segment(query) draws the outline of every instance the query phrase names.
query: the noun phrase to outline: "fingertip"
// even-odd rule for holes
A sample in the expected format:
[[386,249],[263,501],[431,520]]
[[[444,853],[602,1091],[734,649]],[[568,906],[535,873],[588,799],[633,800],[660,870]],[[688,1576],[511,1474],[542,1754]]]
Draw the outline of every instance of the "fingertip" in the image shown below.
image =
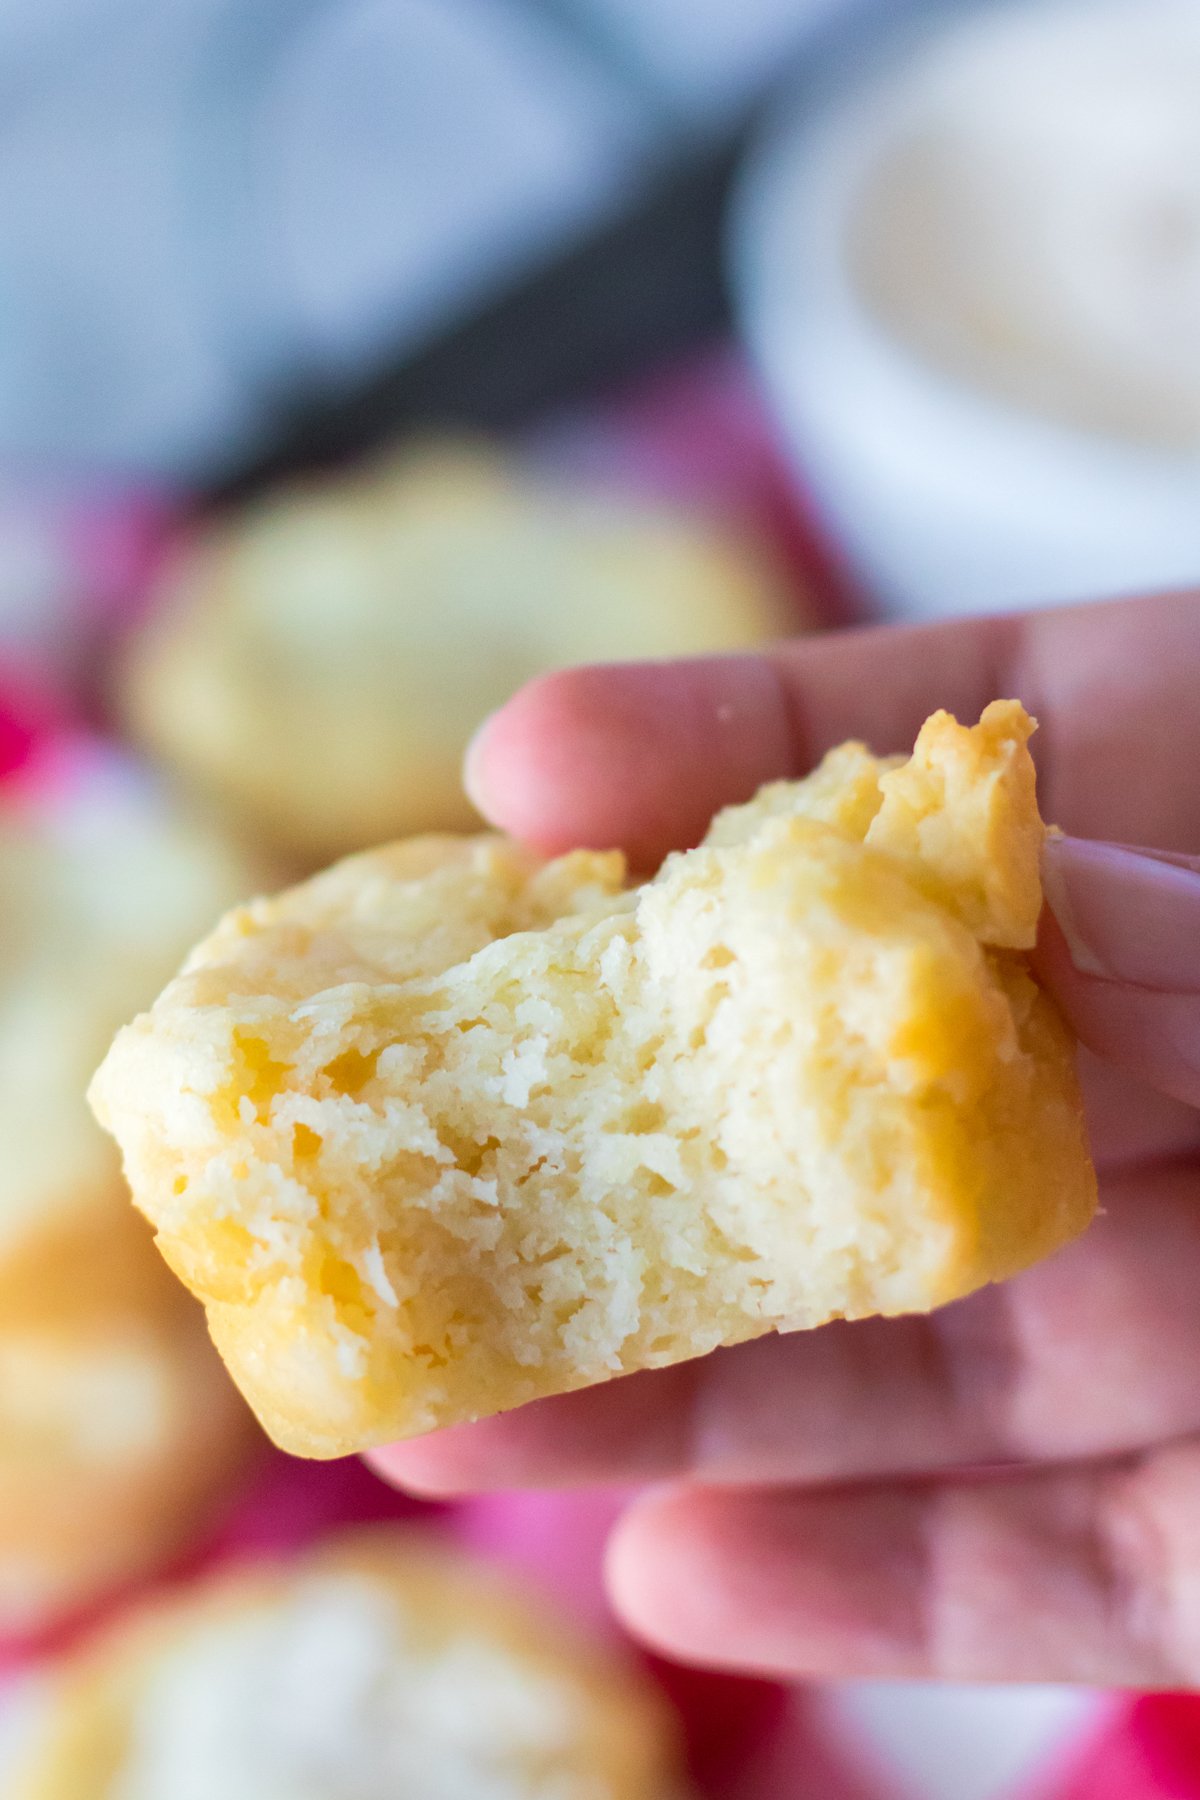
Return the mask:
[[609,1541],[605,1576],[614,1609],[635,1637],[678,1660],[762,1675],[809,1676],[897,1674],[918,1667],[920,1548],[915,1522],[921,1505],[895,1493],[841,1495],[773,1490],[722,1490],[675,1486],[650,1492],[627,1509]]
[[421,1499],[450,1499],[494,1487],[486,1443],[478,1441],[485,1428],[470,1425],[448,1428],[428,1435],[365,1451],[365,1462],[388,1484]]
[[746,655],[688,661],[582,667],[548,674],[529,684],[480,727],[467,753],[464,776],[472,800],[490,822],[550,854],[576,847],[625,848],[636,867],[653,867],[668,850],[698,841],[720,806],[749,797],[764,780],[793,772],[794,746],[778,675],[769,657]]
[[630,1632],[649,1647],[679,1660],[705,1662],[717,1660],[711,1653],[715,1633],[720,1633],[718,1585],[699,1578],[706,1559],[702,1502],[697,1516],[696,1494],[685,1488],[672,1486],[648,1490],[638,1497],[615,1523],[606,1545],[604,1563],[605,1583],[613,1609]]
[[463,786],[468,798],[485,819],[492,821],[493,800],[490,775],[492,727],[499,714],[494,711],[486,716],[473,732],[463,756],[462,775]]
[[484,721],[469,744],[464,763],[464,784],[473,803],[490,823],[550,854],[577,846],[609,848],[619,841],[606,826],[604,808],[597,810],[588,771],[598,752],[603,758],[610,720],[603,699],[605,670],[589,669],[557,671],[531,681]]
[[438,1498],[532,1487],[545,1489],[642,1481],[675,1471],[686,1456],[695,1365],[685,1364],[661,1370],[645,1371],[568,1393],[537,1399],[515,1409],[369,1451],[367,1460],[386,1481],[423,1497]]
[[[762,1559],[754,1540],[759,1511],[755,1496],[672,1482],[646,1490],[630,1504],[613,1529],[606,1548],[605,1579],[613,1609],[633,1635],[654,1650],[681,1662],[761,1674],[779,1668],[779,1660],[763,1654],[760,1626],[763,1611],[755,1591],[761,1562],[772,1588],[778,1588],[781,1569],[769,1551]],[[769,1523],[772,1501],[763,1504],[764,1523]]]
[[1053,996],[1082,1045],[1094,1055],[1160,1095],[1193,1108],[1200,1106],[1200,879],[1195,859],[1064,838],[1049,844],[1043,861],[1046,896],[1033,963],[1036,975]]

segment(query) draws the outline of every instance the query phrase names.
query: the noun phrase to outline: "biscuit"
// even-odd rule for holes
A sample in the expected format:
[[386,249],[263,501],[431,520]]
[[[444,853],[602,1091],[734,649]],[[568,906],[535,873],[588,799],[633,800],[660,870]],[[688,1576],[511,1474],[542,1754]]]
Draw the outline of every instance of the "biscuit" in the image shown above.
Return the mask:
[[479,823],[460,786],[462,753],[474,728],[522,682],[544,670],[573,663],[720,651],[752,645],[795,626],[778,579],[748,542],[659,505],[549,486],[474,444],[428,446],[349,477],[286,489],[211,527],[178,555],[122,668],[119,702],[135,738],[244,823],[307,868],[390,837],[431,830],[470,829]]
[[0,1284],[0,1638],[26,1638],[180,1551],[234,1478],[254,1444],[253,1422],[208,1340],[202,1312],[167,1272],[122,1191],[107,1212],[96,1208],[87,1227],[74,1226],[52,1253],[44,1244],[30,1281],[19,1266],[10,1266]]
[[253,1423],[208,1341],[202,1313],[166,1274],[145,1226],[132,1211],[114,1148],[90,1117],[84,1095],[95,1060],[119,1024],[153,996],[205,919],[253,885],[245,864],[217,838],[164,812],[147,796],[106,778],[95,792],[0,811],[0,1127],[6,1155],[0,1177],[0,1637],[33,1634],[178,1550],[256,1441]]
[[255,874],[220,836],[175,814],[114,770],[72,795],[33,805],[0,804],[0,1139],[6,1147],[0,1181],[0,1278],[10,1257],[26,1258],[43,1235],[57,1243],[72,1220],[88,1226],[94,1205],[111,1215],[122,1189],[117,1160],[83,1100],[88,1081],[115,1029],[149,1001],[177,967],[190,944],[216,913],[254,890]]
[[296,1453],[332,1457],[760,1335],[844,1318],[927,1310],[1031,1264],[1084,1228],[1096,1201],[1068,1030],[1027,965],[1041,908],[1038,815],[1027,716],[1015,702],[995,702],[970,730],[941,713],[926,722],[909,762],[880,762],[855,743],[833,751],[806,781],[778,784],[717,817],[704,846],[669,858],[653,881],[629,890],[621,855],[578,852],[547,863],[499,837],[415,840],[350,859],[302,886],[229,915],[145,1016],[122,1032],[92,1085],[94,1107],[121,1144],[132,1189],[170,1265],[206,1304],[215,1342],[271,1435]]
[[494,1570],[397,1528],[379,1528],[327,1545],[295,1566],[237,1569],[116,1625],[71,1661],[38,1703],[9,1792],[11,1800],[391,1800],[401,1795],[430,1800],[678,1800],[683,1792],[673,1722],[652,1686],[614,1651],[582,1638]]

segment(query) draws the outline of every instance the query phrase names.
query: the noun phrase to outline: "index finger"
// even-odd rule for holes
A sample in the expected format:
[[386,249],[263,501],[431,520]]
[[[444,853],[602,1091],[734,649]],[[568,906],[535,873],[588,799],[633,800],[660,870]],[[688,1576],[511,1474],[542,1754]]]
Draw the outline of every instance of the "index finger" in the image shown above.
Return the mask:
[[833,744],[857,736],[882,753],[909,749],[924,717],[941,706],[970,721],[995,697],[1018,697],[1041,721],[1035,744],[1045,815],[1071,832],[1174,850],[1200,850],[1200,703],[1200,595],[1190,593],[908,628],[884,627],[795,640],[760,654],[649,664],[609,665],[558,672],[528,685],[482,727],[468,756],[471,795],[492,822],[551,853],[577,846],[624,847],[637,867],[653,867],[667,850],[696,842],[719,807],[748,798],[763,781],[802,774]]

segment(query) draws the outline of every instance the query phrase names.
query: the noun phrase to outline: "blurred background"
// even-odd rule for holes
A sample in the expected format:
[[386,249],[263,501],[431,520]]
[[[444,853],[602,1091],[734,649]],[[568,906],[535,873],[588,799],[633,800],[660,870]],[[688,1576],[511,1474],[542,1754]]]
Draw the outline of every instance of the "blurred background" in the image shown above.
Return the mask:
[[[118,1173],[83,1110],[82,1089],[115,1026],[141,1006],[223,905],[388,835],[472,823],[456,774],[469,732],[525,678],[567,662],[732,648],[878,617],[912,618],[1141,592],[1200,581],[1200,0],[253,0],[0,0],[0,1119],[0,1738],[29,1683],[167,1572],[203,1582],[231,1557],[296,1551],[352,1520],[392,1518],[515,1565],[606,1633],[596,1570],[611,1497],[405,1509],[360,1469],[293,1466],[258,1444],[190,1314],[128,1218]],[[1061,1692],[850,1687],[797,1694],[657,1668],[641,1672],[682,1719],[698,1792],[731,1800],[1200,1794],[1192,1704]]]

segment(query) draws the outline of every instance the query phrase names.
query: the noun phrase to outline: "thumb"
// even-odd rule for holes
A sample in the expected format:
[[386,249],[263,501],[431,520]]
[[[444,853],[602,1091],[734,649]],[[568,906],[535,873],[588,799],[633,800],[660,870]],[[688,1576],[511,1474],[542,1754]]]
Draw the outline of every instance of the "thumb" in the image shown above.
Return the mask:
[[1042,872],[1048,909],[1037,954],[1038,968],[1082,1042],[1095,1053],[1163,1092],[1200,1107],[1200,858],[1065,837],[1047,841]]

